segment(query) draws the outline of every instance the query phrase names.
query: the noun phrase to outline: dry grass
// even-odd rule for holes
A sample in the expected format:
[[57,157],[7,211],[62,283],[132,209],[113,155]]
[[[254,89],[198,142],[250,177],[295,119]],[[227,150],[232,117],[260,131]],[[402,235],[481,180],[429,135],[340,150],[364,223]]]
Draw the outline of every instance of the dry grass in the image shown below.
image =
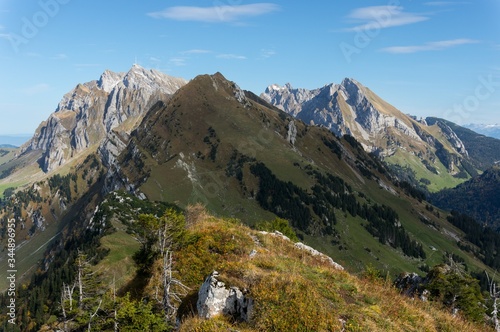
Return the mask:
[[[458,317],[454,317],[432,304],[403,297],[385,280],[355,277],[346,272],[337,270],[326,263],[294,247],[292,243],[277,237],[262,234],[239,224],[210,217],[199,206],[190,210],[192,220],[185,246],[176,254],[176,268],[183,280],[193,291],[185,298],[190,300],[189,310],[183,313],[182,331],[399,331],[489,331],[490,327],[470,323]],[[197,317],[194,309],[197,291],[206,276],[216,269],[227,286],[235,286],[247,289],[256,303],[252,320],[248,323],[231,322],[227,317],[219,317],[214,320],[204,320]],[[249,252],[256,249],[257,255],[250,259]]]

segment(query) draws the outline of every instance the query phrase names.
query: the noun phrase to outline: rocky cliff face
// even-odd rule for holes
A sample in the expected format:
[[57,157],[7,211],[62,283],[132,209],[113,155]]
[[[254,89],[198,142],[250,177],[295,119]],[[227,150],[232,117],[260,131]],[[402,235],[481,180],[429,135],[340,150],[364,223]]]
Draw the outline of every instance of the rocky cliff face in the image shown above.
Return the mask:
[[369,90],[353,79],[346,78],[341,84],[330,84],[316,90],[294,89],[289,83],[282,87],[275,85],[270,85],[260,97],[277,107],[307,123],[324,126],[328,128],[338,136],[346,134],[353,135],[362,143],[366,150],[371,151],[379,150],[378,141],[392,130],[396,135],[415,140],[421,140],[413,128],[410,118],[392,107],[384,110],[376,104],[381,104]]
[[[22,147],[21,154],[34,150],[40,150],[45,151],[39,163],[43,171],[49,172],[63,165],[73,157],[89,148],[101,146],[100,150],[108,161],[112,155],[116,156],[123,146],[116,138],[114,131],[122,133],[121,138],[126,137],[136,126],[150,107],[158,101],[165,99],[186,83],[184,79],[171,77],[154,70],[147,70],[135,64],[127,73],[115,73],[107,70],[101,76],[99,80],[81,84],[63,97],[56,110],[48,119],[40,125],[32,139]],[[105,151],[105,147],[111,147],[112,142],[116,143],[113,151]]]
[[411,116],[404,114],[386,102],[354,79],[346,78],[339,84],[330,84],[318,89],[310,90],[293,88],[289,83],[284,86],[270,85],[261,96],[267,102],[300,119],[306,123],[323,126],[329,129],[337,136],[350,135],[356,138],[367,152],[372,152],[383,158],[390,157],[398,153],[397,160],[412,158],[418,158],[422,162],[421,169],[433,169],[430,165],[436,162],[441,163],[451,175],[456,175],[464,171],[461,161],[470,158],[464,144],[452,129],[444,123],[430,125]]

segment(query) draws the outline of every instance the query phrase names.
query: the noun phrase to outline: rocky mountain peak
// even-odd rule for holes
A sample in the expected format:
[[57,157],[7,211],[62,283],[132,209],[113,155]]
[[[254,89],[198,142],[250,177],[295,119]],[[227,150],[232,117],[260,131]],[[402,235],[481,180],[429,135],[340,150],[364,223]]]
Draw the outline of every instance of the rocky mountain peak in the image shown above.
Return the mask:
[[[344,78],[340,84],[331,83],[320,88],[312,90],[293,88],[289,84],[282,87],[275,84],[269,86],[261,96],[267,102],[300,119],[306,123],[323,126],[329,129],[337,136],[348,134],[355,137],[361,144],[367,152],[373,152],[383,157],[393,156],[396,152],[418,157],[426,160],[423,167],[433,170],[429,165],[438,159],[443,161],[443,165],[453,174],[457,174],[456,166],[459,161],[454,157],[447,157],[449,153],[459,156],[469,157],[464,145],[451,128],[441,126],[439,137],[443,142],[439,143],[431,137],[427,124],[417,121],[383,100],[370,90],[353,78]],[[455,160],[451,164],[448,160]]]
[[106,69],[97,82],[97,86],[108,93],[110,93],[115,86],[120,82],[122,81],[125,75],[124,73],[116,73]]
[[77,85],[73,90],[64,95],[55,112],[49,116],[48,120],[41,124],[30,141],[22,147],[21,154],[34,150],[43,150],[43,157],[39,162],[44,172],[53,170],[66,163],[75,156],[90,148],[94,148],[100,145],[112,131],[117,130],[127,136],[130,132],[152,106],[159,101],[165,99],[188,82],[183,79],[170,76],[155,70],[148,70],[136,64],[126,73],[116,73],[107,69],[97,80]]

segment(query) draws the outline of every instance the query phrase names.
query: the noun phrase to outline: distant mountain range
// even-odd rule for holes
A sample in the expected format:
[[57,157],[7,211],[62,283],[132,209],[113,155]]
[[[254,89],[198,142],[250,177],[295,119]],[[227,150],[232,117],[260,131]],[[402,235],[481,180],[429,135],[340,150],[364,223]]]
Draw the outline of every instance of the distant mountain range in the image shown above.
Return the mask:
[[0,147],[18,147],[27,142],[31,137],[30,135],[0,135]]
[[495,138],[500,139],[500,124],[466,124],[468,125],[464,125],[464,127],[468,128],[478,133]]

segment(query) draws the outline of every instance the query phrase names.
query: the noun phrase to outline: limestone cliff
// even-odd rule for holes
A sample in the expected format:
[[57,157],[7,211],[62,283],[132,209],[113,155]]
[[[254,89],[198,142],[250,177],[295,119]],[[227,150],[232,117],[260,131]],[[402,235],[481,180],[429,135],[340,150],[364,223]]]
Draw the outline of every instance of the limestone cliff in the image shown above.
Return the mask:
[[[43,155],[39,162],[43,172],[49,172],[65,164],[72,158],[90,148],[101,146],[100,151],[108,162],[110,157],[118,154],[123,146],[117,136],[126,137],[142,119],[145,113],[157,102],[165,99],[186,83],[184,79],[171,77],[155,70],[147,70],[135,64],[127,73],[116,73],[106,70],[98,80],[76,85],[74,89],[63,97],[56,109],[39,127],[31,140],[24,145],[21,150],[21,155],[34,150],[43,150]],[[106,151],[105,147],[110,147],[112,151]]]
[[412,159],[421,162],[420,166],[414,167],[415,163],[408,163],[417,173],[428,172],[436,173],[435,169],[447,170],[450,175],[462,178],[472,175],[467,165],[463,165],[463,161],[470,162],[469,154],[463,142],[450,127],[442,123],[429,125],[425,122],[403,113],[379,97],[369,89],[353,79],[347,78],[340,84],[330,84],[318,89],[310,90],[293,88],[289,83],[284,86],[270,85],[261,96],[266,101],[301,120],[308,124],[323,126],[331,130],[335,135],[340,137],[347,134],[356,138],[367,152],[372,152],[383,158],[393,157],[389,162],[397,163],[404,167],[400,162]]

